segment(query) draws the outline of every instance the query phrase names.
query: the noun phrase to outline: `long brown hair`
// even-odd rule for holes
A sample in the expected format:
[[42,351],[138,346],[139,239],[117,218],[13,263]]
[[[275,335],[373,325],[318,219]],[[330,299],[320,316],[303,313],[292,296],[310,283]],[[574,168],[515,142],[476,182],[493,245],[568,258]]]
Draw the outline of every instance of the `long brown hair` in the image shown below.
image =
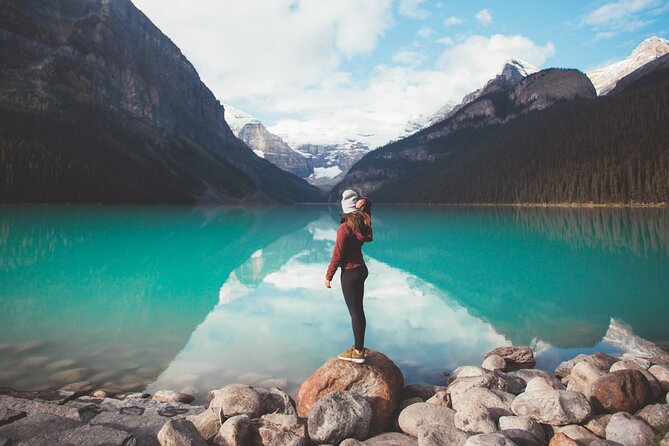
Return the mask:
[[355,211],[347,214],[347,224],[349,231],[353,234],[360,233],[363,235],[369,234],[371,227],[372,223],[370,215],[365,212],[361,211]]

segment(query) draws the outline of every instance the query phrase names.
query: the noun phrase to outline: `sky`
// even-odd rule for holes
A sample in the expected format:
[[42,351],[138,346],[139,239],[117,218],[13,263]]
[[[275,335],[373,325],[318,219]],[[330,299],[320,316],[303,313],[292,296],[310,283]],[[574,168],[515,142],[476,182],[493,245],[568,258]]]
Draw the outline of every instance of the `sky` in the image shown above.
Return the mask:
[[556,67],[590,70],[627,57],[638,44],[652,36],[669,38],[669,0],[532,0],[471,0],[466,2],[446,0],[132,0],[181,50],[195,67],[203,81],[222,103],[232,105],[260,119],[271,131],[280,135],[292,145],[309,142],[318,144],[336,142],[349,138],[362,140],[372,145],[382,144],[400,134],[408,121],[431,114],[450,101],[459,102],[464,95],[478,88],[498,73],[507,59],[520,59],[541,68]]

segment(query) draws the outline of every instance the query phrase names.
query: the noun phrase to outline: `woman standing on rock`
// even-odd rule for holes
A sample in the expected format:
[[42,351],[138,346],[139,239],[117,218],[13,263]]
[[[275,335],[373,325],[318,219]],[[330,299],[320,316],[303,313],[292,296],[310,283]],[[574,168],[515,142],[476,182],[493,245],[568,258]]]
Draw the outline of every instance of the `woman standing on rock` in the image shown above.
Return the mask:
[[343,295],[351,317],[352,326],[354,337],[354,346],[338,355],[338,359],[360,363],[365,363],[364,339],[366,324],[366,320],[363,307],[364,283],[368,275],[368,270],[363,259],[361,248],[364,243],[372,241],[371,212],[371,202],[366,198],[359,198],[357,192],[350,190],[343,191],[341,203],[343,214],[340,215],[341,219],[332,256],[326,275],[325,284],[327,288],[331,288],[331,281],[338,267],[342,267],[341,278],[341,284]]

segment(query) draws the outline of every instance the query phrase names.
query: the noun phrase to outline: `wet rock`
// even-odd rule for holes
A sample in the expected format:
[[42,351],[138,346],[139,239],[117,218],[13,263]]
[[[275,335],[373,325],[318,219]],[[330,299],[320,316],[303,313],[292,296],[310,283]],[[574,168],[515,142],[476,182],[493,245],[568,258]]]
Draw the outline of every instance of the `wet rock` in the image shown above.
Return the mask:
[[468,438],[464,446],[518,446],[506,436],[500,433],[493,433],[491,434],[479,434]]
[[303,383],[298,392],[296,398],[297,411],[300,416],[306,417],[318,400],[335,391],[349,390],[358,393],[367,399],[372,409],[372,417],[370,429],[370,434],[374,435],[387,430],[395,410],[400,401],[404,384],[402,373],[390,359],[381,353],[369,349],[364,365],[336,359],[327,362],[318,369]]
[[438,406],[427,403],[417,403],[409,406],[400,413],[398,421],[399,426],[404,433],[416,437],[420,426],[425,425],[441,425],[455,428],[454,421],[455,411],[443,406]]
[[365,397],[351,391],[335,391],[318,400],[310,412],[308,418],[308,430],[310,438],[314,441],[322,443],[332,443],[337,444],[347,438],[366,439],[369,433],[372,416],[372,408]]
[[652,429],[643,421],[635,418],[625,412],[620,412],[613,415],[606,429],[606,440],[617,442],[625,446],[647,446],[652,444],[655,435]]
[[592,383],[590,390],[590,401],[595,412],[596,413],[635,412],[644,406],[652,400],[652,391],[650,385],[644,375],[639,370],[621,370],[607,374],[599,378]]
[[453,446],[463,446],[471,435],[459,429],[458,429],[452,424],[426,424],[420,426],[417,430],[417,442],[419,446],[440,446],[444,445]]
[[189,404],[193,402],[194,398],[192,395],[190,395],[170,390],[159,390],[153,395],[153,399],[159,402],[175,402]]
[[608,372],[611,366],[618,361],[618,359],[610,355],[599,352],[590,355],[580,354],[570,360],[562,362],[556,369],[555,373],[558,377],[562,378],[569,375],[575,364],[584,361],[593,365],[604,372]]
[[577,392],[556,390],[536,390],[538,391],[526,392],[516,397],[511,406],[513,413],[518,416],[527,416],[541,423],[555,425],[577,424],[586,420],[591,415],[591,409],[589,403],[583,395]]
[[436,393],[433,397],[429,398],[426,402],[432,404],[434,404],[439,406],[443,406],[450,407],[451,405],[450,395],[445,391],[443,390]]
[[513,371],[508,374],[515,376],[521,379],[527,383],[533,378],[540,377],[546,379],[551,385],[551,387],[557,390],[565,390],[565,387],[562,383],[559,378],[548,372],[542,370],[534,369],[520,369],[522,370]]
[[471,401],[462,406],[456,413],[454,417],[454,423],[457,428],[466,432],[473,433],[492,433],[497,431],[497,427],[494,419],[488,408],[475,401]]
[[464,393],[473,388],[483,388],[497,390],[501,390],[507,392],[510,390],[509,384],[504,380],[492,373],[485,374],[487,375],[476,377],[467,377],[459,378],[454,381],[448,386],[447,391],[451,397],[452,404],[456,407],[456,400],[459,400]]
[[537,390],[547,390],[554,389],[553,385],[549,381],[544,378],[540,377],[535,377],[528,381],[525,391],[527,392]]
[[199,414],[185,418],[191,421],[204,440],[211,443],[221,428],[223,421],[222,414],[220,409],[208,409]]
[[503,371],[506,367],[506,362],[504,358],[496,354],[492,354],[487,356],[483,362],[481,366],[484,370],[493,371]]
[[232,384],[224,387],[218,390],[211,390],[210,396],[209,408],[217,409],[218,408],[222,409],[224,416],[229,417],[245,414],[252,418],[257,418],[262,415],[263,407],[263,402],[259,393],[251,387],[246,385]]
[[94,389],[96,385],[87,380],[82,381],[68,384],[62,387],[62,390],[66,391],[79,392],[88,392]]
[[550,443],[549,441],[549,446],[581,446],[577,442],[569,437],[563,433],[557,433],[552,437]]
[[135,392],[137,393],[132,393],[125,395],[124,399],[128,400],[137,399],[146,399],[150,398],[151,395],[147,393],[139,392]]
[[457,398],[452,401],[452,406],[457,412],[473,402],[478,403],[489,409],[492,416],[496,420],[501,416],[505,416],[512,415],[511,405],[516,397],[512,394],[501,391],[475,387],[462,394],[456,394]]
[[249,437],[250,419],[247,415],[238,415],[230,418],[224,422],[214,438],[213,444],[216,446],[245,446],[247,443],[247,438]]
[[206,446],[207,444],[195,427],[192,422],[185,419],[175,419],[167,421],[156,437],[162,446]]
[[546,437],[545,433],[540,424],[531,418],[522,416],[503,416],[499,418],[499,426],[500,430],[521,430],[526,431],[541,441],[545,441]]
[[462,366],[457,368],[451,373],[450,377],[450,381],[453,381],[459,377],[465,378],[466,377],[474,377],[486,375],[487,371],[480,367],[470,366]]
[[660,365],[652,365],[648,370],[656,379],[660,385],[662,390],[665,392],[669,392],[669,367],[664,366]]
[[424,403],[426,401],[435,395],[440,391],[446,391],[447,386],[431,385],[411,384],[404,387],[402,391],[401,398],[402,401],[417,397],[421,399]]
[[597,436],[601,438],[606,438],[606,427],[610,421],[612,414],[604,414],[602,415],[595,415],[583,426]]
[[567,386],[567,390],[581,392],[586,398],[590,399],[590,387],[596,380],[605,375],[601,370],[590,363],[583,361],[575,364],[573,367],[569,378],[569,382]]
[[261,394],[261,398],[263,402],[263,413],[277,413],[291,415],[295,415],[296,413],[295,405],[291,397],[280,389],[273,386],[268,392]]
[[648,405],[635,414],[635,417],[644,421],[654,429],[659,429],[665,426],[669,427],[669,404],[655,404],[653,405]]
[[71,383],[83,381],[91,374],[87,368],[75,368],[73,369],[69,369],[61,372],[57,372],[50,377],[54,381],[62,383]]
[[505,360],[505,371],[510,371],[522,369],[530,369],[534,367],[536,363],[531,349],[527,346],[512,346],[508,347],[502,347],[496,348],[484,355],[485,359],[486,358],[492,355],[497,355],[501,357]]
[[597,439],[598,437],[584,427],[577,425],[566,425],[568,426],[556,427],[555,430],[556,433],[562,433],[566,435],[573,440],[580,446],[586,446],[592,441]]
[[192,396],[193,398],[197,397],[198,394],[200,394],[200,390],[197,388],[193,386],[184,386],[179,392],[179,393]]

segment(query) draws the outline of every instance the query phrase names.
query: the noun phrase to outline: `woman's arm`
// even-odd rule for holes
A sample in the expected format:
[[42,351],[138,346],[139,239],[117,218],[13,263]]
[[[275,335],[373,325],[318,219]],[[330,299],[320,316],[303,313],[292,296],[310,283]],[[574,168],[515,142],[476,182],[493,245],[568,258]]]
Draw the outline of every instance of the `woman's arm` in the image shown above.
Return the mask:
[[340,225],[337,232],[337,236],[331,260],[328,267],[326,274],[326,286],[328,286],[341,262],[344,244],[345,237],[347,236],[347,230],[346,223]]

